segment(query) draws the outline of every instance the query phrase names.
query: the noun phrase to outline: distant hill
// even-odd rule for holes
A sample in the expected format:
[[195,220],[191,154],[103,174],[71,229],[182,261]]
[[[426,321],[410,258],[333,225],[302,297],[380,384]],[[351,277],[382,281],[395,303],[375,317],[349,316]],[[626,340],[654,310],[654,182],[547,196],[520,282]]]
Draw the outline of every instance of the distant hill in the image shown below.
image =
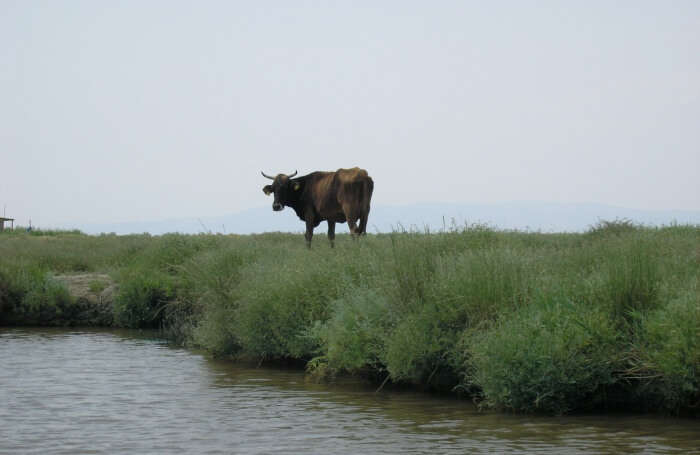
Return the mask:
[[[395,229],[439,231],[444,228],[459,227],[466,224],[481,223],[500,229],[510,230],[514,229],[547,232],[582,232],[600,220],[627,219],[647,225],[662,225],[676,222],[680,224],[700,224],[700,211],[680,211],[640,210],[596,204],[578,204],[522,202],[499,204],[415,204],[403,206],[373,206],[368,223],[368,232],[390,232]],[[205,232],[246,234],[275,231],[288,232],[303,232],[304,226],[291,209],[274,213],[268,205],[227,215],[211,217],[188,217],[148,221],[105,224],[87,224],[75,226],[87,233],[113,232],[118,234],[141,233],[147,232],[156,235],[170,232],[191,233]],[[337,233],[348,232],[347,224],[338,224]],[[326,223],[322,223],[314,233],[323,234],[326,230]]]

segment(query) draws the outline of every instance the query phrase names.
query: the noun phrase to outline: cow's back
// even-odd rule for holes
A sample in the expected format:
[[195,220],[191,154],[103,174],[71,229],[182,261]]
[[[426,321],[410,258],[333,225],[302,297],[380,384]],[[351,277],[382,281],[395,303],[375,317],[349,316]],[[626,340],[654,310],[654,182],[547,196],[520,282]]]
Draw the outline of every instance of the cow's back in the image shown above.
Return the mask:
[[355,168],[345,169],[341,168],[336,171],[336,177],[340,183],[348,184],[356,183],[362,181],[364,181],[369,178],[367,171],[358,167],[353,167]]

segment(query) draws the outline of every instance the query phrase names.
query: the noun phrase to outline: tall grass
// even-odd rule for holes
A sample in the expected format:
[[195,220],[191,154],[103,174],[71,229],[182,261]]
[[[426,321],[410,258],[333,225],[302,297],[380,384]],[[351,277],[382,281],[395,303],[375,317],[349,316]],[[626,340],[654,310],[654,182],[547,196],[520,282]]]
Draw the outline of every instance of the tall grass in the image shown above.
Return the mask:
[[457,227],[437,233],[399,232],[371,235],[357,241],[339,234],[334,250],[321,243],[308,251],[299,235],[269,234],[246,236],[197,235],[87,236],[77,233],[42,235],[0,235],[0,324],[47,324],[57,320],[70,321],[74,301],[52,277],[56,274],[106,272],[120,285],[114,304],[113,324],[131,327],[159,327],[175,340],[205,349],[214,355],[268,361],[300,361],[314,375],[358,374],[380,382],[388,381],[470,396],[484,406],[520,412],[562,413],[609,408],[694,412],[700,403],[700,303],[697,284],[700,268],[700,226],[645,227],[618,220],[599,223],[583,234],[545,234],[530,232],[503,232],[480,225]]

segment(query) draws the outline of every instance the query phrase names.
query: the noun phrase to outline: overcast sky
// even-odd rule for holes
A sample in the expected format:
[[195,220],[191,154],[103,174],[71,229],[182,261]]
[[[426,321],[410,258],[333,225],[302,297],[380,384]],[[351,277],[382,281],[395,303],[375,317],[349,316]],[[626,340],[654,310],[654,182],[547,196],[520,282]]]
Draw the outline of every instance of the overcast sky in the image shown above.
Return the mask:
[[431,202],[496,203],[514,201],[595,202],[640,209],[700,209],[700,2],[696,1],[434,1],[60,1],[0,0],[0,208],[22,225],[69,227],[80,224],[219,215],[272,204],[260,189],[268,182],[259,173],[301,173],[357,166],[367,169],[375,181],[374,206]]

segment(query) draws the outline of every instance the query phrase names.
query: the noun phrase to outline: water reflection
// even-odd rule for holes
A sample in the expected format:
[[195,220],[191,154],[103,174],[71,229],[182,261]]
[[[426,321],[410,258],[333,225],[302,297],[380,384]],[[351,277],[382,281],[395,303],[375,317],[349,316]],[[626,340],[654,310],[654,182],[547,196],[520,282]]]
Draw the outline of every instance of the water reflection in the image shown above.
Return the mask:
[[386,390],[374,395],[374,389],[360,382],[347,380],[335,385],[308,383],[300,371],[244,367],[208,358],[185,350],[173,349],[147,336],[112,332],[24,331],[0,329],[0,435],[0,453],[487,453],[700,453],[700,425],[697,421],[648,417],[604,417],[598,416],[550,418],[481,413],[468,403],[421,394]]

